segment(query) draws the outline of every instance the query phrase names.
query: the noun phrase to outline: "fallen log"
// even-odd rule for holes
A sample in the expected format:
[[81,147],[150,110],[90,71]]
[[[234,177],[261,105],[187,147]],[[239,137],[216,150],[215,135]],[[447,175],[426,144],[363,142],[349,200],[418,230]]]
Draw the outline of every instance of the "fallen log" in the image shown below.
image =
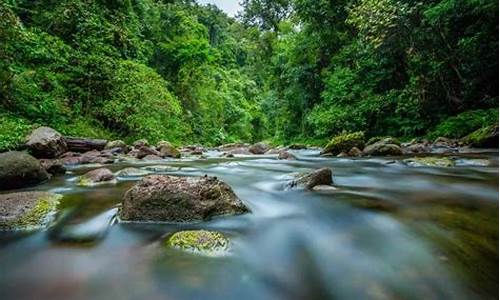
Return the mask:
[[100,151],[104,149],[108,141],[107,140],[97,139],[84,138],[78,137],[64,137],[68,150],[68,151],[75,152],[85,152],[89,151],[96,150]]

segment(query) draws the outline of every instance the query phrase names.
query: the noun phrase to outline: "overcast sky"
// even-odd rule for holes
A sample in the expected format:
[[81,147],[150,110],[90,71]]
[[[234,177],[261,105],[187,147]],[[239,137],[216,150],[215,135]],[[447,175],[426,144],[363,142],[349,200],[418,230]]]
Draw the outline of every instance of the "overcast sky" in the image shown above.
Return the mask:
[[239,4],[240,0],[196,0],[200,3],[205,4],[209,3],[217,5],[221,10],[225,11],[228,15],[233,16],[235,16],[240,6]]

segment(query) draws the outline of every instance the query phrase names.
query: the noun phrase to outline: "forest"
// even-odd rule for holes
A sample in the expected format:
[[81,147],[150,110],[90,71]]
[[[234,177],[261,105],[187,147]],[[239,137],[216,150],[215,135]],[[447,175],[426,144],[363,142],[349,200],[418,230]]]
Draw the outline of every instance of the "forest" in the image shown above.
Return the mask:
[[154,143],[165,139],[177,145],[195,143],[214,145],[235,142],[255,142],[264,140],[276,145],[300,142],[321,146],[337,133],[362,131],[367,137],[392,136],[408,140],[415,137],[435,138],[439,137],[460,138],[476,130],[498,122],[498,2],[494,0],[277,0],[242,0],[243,10],[233,19],[213,5],[201,5],[193,0],[44,0],[1,0],[0,8],[0,150],[16,149],[33,128],[42,125],[54,128],[65,135],[124,140],[128,142],[144,138]]

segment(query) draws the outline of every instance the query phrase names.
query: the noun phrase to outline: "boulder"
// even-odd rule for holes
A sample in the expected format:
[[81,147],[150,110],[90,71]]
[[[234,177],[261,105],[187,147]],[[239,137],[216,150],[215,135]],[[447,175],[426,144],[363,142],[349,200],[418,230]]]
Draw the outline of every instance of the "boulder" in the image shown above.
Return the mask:
[[50,176],[42,166],[39,161],[32,156],[25,152],[11,151],[12,152],[0,153],[0,190],[15,189],[35,185],[40,183],[49,179]]
[[115,149],[120,149],[122,150],[121,153],[125,153],[128,151],[128,147],[126,143],[124,141],[120,140],[115,140],[113,141],[109,141],[106,145],[104,149],[107,150],[111,150],[118,151]]
[[261,155],[266,153],[271,147],[268,144],[260,142],[260,143],[253,144],[253,145],[249,147],[248,151],[253,154],[257,155]]
[[99,183],[102,183],[112,181],[114,178],[114,174],[108,169],[104,168],[100,168],[91,171],[79,177],[78,181],[78,185],[83,186],[90,186],[95,185]]
[[433,142],[434,147],[457,147],[458,145],[458,141],[454,139],[444,138],[446,137],[439,137]]
[[281,160],[295,160],[296,158],[296,156],[289,152],[284,150],[280,150],[278,154],[278,159]]
[[322,151],[320,155],[325,155],[329,154],[335,156],[343,152],[347,152],[354,147],[361,149],[365,148],[364,147],[364,141],[365,137],[363,132],[354,132],[356,133],[342,134],[337,136],[332,139],[325,147]]
[[84,153],[80,156],[79,161],[80,164],[110,164],[114,162],[114,159],[112,154],[106,152],[102,153],[102,152],[96,150],[92,150]]
[[104,150],[104,149],[108,142],[107,140],[99,139],[95,139],[79,137],[65,137],[66,144],[69,151],[82,153],[95,150],[98,151]]
[[157,149],[160,153],[162,157],[180,158],[181,156],[181,152],[168,142],[163,141],[159,143],[158,144]]
[[362,152],[359,148],[355,147],[354,147],[350,149],[348,153],[347,151],[347,155],[351,157],[358,157],[362,156]]
[[214,231],[200,230],[195,230],[191,231],[181,231],[173,234],[166,242],[166,246],[188,252],[206,255],[215,255],[223,253],[229,250],[229,241],[223,234]]
[[50,174],[55,175],[63,175],[66,173],[66,169],[62,160],[56,159],[41,159],[40,162],[41,166]]
[[387,144],[383,142],[385,141],[382,141],[375,143],[366,147],[363,151],[363,155],[370,156],[395,156],[402,155],[403,153],[401,147],[395,144]]
[[483,148],[499,148],[499,128],[498,124],[491,125],[493,126],[486,127],[479,129],[465,137],[462,140],[463,143],[472,147]]
[[303,144],[299,144],[295,143],[296,144],[292,144],[288,146],[288,149],[295,150],[302,150],[307,149],[307,146]]
[[145,176],[151,174],[151,172],[149,171],[131,167],[128,167],[117,172],[116,175],[118,177],[134,177]]
[[223,153],[226,155],[250,155],[252,154],[247,147],[239,147],[237,148],[232,148]]
[[32,132],[28,138],[26,145],[32,155],[38,158],[55,158],[67,151],[67,146],[66,142],[64,138],[60,133],[53,129],[48,127],[39,127]]
[[329,186],[333,184],[332,176],[332,170],[329,168],[322,168],[309,173],[296,175],[296,178],[287,184],[287,188],[303,188],[308,190],[312,190],[315,186]]
[[417,143],[408,145],[407,146],[402,148],[404,154],[405,153],[427,153],[431,152],[431,148],[428,144],[424,143]]
[[0,230],[29,230],[38,229],[46,226],[50,221],[50,216],[54,213],[59,201],[62,197],[61,195],[44,192],[21,192],[19,193],[0,194]]
[[133,150],[138,150],[136,153],[135,157],[139,159],[142,159],[149,155],[160,156],[161,156],[161,153],[158,151],[152,148],[145,146],[141,146]]
[[228,185],[214,177],[181,177],[157,175],[153,175],[144,178],[131,189],[127,191],[123,199],[120,215],[121,219],[127,221],[148,221],[171,222],[188,222],[206,220],[216,216],[233,215],[249,212],[247,208]]
[[390,144],[394,144],[400,146],[401,146],[401,142],[397,139],[393,137],[387,136],[383,137],[374,137],[370,138],[366,144],[366,146],[371,145],[377,143]]
[[144,157],[143,156],[142,160],[147,161],[158,161],[163,159],[162,157],[155,155],[148,155]]
[[146,146],[146,147],[149,146],[149,142],[145,139],[141,139],[139,140],[138,140],[133,143],[133,147],[136,148],[138,148]]

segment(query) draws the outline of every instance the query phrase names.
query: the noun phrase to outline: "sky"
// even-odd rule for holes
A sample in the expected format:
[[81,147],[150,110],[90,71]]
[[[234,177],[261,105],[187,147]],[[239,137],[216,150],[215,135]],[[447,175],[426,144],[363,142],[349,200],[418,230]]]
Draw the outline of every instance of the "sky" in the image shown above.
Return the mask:
[[235,16],[240,6],[239,4],[240,0],[196,0],[200,3],[205,4],[209,3],[217,5],[221,10],[225,11],[228,15],[233,16]]

